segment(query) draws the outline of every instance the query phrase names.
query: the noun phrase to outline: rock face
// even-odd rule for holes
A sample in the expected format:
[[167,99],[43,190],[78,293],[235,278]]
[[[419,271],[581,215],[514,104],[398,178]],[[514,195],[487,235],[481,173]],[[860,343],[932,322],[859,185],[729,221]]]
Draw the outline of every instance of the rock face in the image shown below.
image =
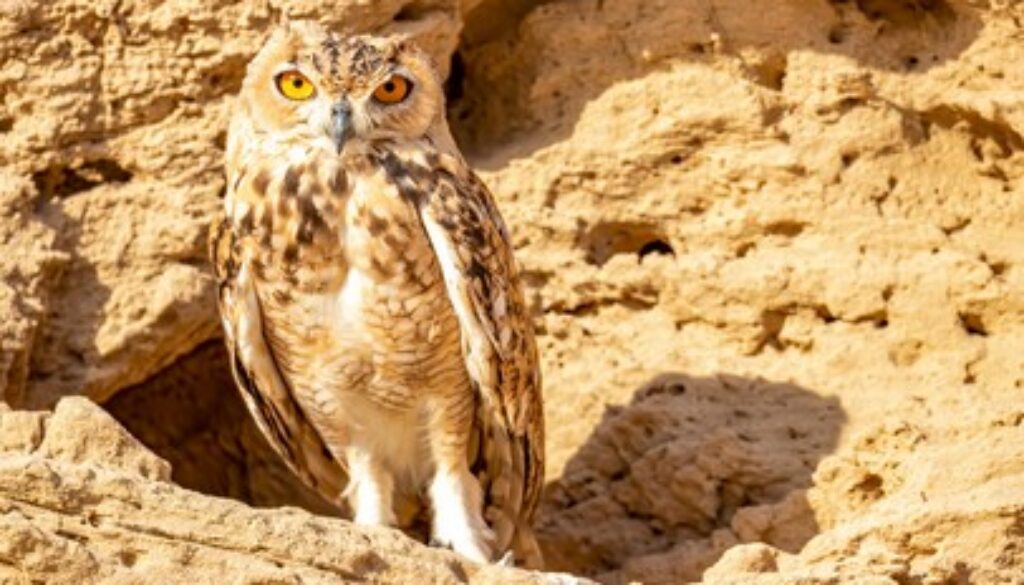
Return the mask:
[[138,443],[106,413],[85,398],[67,398],[58,403],[54,414],[5,410],[0,413],[4,442],[0,444],[0,579],[5,583],[153,583],[186,584],[210,582],[269,583],[335,583],[356,581],[378,583],[545,583],[541,576],[499,567],[475,565],[450,552],[427,548],[390,529],[356,529],[345,521],[316,517],[294,508],[259,512],[240,503],[201,495],[170,484],[169,466]]
[[[225,121],[246,64],[268,27],[285,13],[348,30],[398,31],[415,36],[449,75],[449,114],[457,139],[498,199],[513,233],[535,312],[546,384],[550,481],[537,523],[550,568],[593,576],[604,582],[815,583],[1008,583],[1024,574],[1024,9],[1010,0],[784,0],[757,6],[738,0],[433,0],[240,2],[125,0],[0,1],[0,396],[13,408],[52,408],[64,396],[81,395],[101,403],[159,459],[79,400],[64,401],[53,415],[15,410],[0,415],[1,561],[14,579],[124,578],[189,570],[235,573],[255,557],[252,582],[343,579],[402,580],[411,559],[428,558],[437,581],[486,578],[448,555],[425,551],[395,535],[373,532],[374,556],[335,547],[325,561],[318,549],[328,532],[347,543],[364,538],[341,522],[288,511],[262,511],[185,491],[167,482],[261,506],[296,505],[324,515],[335,511],[299,486],[267,449],[243,411],[226,374],[204,244],[206,225],[219,206]],[[171,513],[181,531],[169,533],[157,519]]]

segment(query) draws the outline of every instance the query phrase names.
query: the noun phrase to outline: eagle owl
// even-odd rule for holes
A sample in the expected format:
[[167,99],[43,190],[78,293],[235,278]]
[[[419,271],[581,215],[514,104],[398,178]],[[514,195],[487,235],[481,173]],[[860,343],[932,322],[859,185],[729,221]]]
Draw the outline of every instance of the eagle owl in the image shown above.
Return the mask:
[[536,346],[508,234],[490,193],[460,155],[448,131],[441,83],[428,57],[401,37],[340,36],[311,23],[292,22],[275,30],[249,66],[230,125],[226,156],[227,190],[223,216],[211,227],[210,250],[219,285],[219,305],[235,380],[262,433],[299,478],[364,524],[402,526],[410,509],[429,510],[431,541],[480,562],[503,560],[536,567],[541,559],[530,525],[543,481],[543,417]]

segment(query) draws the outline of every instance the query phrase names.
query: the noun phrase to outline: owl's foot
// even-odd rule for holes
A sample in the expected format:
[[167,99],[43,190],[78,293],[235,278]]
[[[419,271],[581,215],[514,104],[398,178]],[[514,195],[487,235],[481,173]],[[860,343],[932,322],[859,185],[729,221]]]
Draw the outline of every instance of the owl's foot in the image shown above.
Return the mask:
[[491,542],[495,536],[482,518],[482,494],[478,481],[467,469],[458,471],[454,470],[440,470],[436,472],[431,484],[429,492],[433,512],[432,541],[451,548],[456,552],[474,561],[481,563],[489,563],[492,559]]
[[391,475],[365,451],[351,447],[346,455],[350,471],[350,480],[344,495],[348,498],[354,513],[353,521],[358,525],[393,526],[397,523],[392,501],[394,488],[394,481]]
[[495,563],[500,566],[507,567],[515,567],[515,557],[512,551],[507,551],[504,556]]

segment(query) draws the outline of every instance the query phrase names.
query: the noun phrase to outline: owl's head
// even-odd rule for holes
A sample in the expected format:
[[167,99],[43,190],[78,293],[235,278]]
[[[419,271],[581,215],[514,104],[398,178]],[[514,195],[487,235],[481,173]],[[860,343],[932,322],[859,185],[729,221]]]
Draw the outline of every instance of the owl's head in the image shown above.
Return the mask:
[[275,30],[249,66],[240,97],[242,107],[254,132],[284,144],[298,144],[318,146],[340,154],[346,145],[390,139],[417,138],[426,135],[443,114],[444,100],[441,86],[430,58],[410,43],[398,37],[356,36],[339,36],[309,22],[290,22]]

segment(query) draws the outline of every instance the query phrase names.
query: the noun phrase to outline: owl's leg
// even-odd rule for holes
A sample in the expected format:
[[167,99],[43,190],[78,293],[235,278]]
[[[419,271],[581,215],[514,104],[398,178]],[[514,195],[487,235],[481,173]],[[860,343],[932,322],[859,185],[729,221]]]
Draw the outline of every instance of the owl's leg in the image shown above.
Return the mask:
[[428,490],[433,512],[432,529],[432,540],[440,545],[447,546],[470,559],[482,563],[491,563],[493,534],[483,518],[483,495],[479,482],[469,469],[466,456],[468,439],[472,423],[473,399],[471,395],[459,397],[433,409],[435,421],[429,425],[429,438],[434,461],[434,473]]
[[372,455],[366,448],[351,446],[346,449],[346,456],[349,468],[350,478],[346,493],[354,513],[354,523],[366,525],[393,526],[397,522],[393,509],[394,478]]

